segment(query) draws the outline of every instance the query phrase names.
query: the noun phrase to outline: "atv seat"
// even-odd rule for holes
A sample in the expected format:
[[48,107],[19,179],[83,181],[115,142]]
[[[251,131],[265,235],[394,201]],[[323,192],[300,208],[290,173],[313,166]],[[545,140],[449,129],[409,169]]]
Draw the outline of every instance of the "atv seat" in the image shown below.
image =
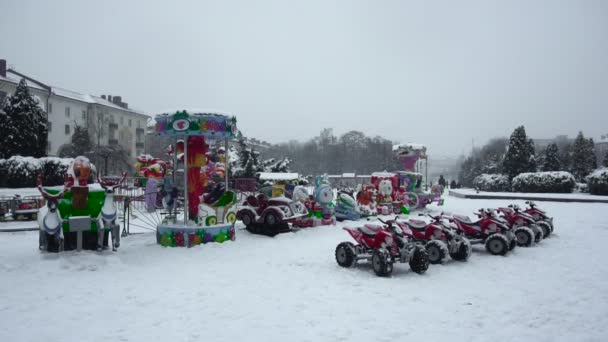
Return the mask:
[[422,231],[424,231],[427,225],[427,223],[423,221],[410,219],[411,220],[407,221],[407,225],[411,228],[415,230]]
[[471,221],[471,220],[468,216],[460,215],[454,215],[453,218],[458,221],[464,224],[469,225],[478,225],[478,223],[482,220],[479,220],[475,222]]
[[360,232],[369,237],[374,237],[377,233],[378,231],[382,229],[381,226],[377,225],[369,224],[367,224],[362,227],[359,227],[357,228]]

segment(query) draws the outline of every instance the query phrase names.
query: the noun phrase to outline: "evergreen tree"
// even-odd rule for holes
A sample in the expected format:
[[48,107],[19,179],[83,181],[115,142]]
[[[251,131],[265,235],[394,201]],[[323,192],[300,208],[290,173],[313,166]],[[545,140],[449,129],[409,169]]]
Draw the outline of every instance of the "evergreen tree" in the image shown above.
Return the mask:
[[2,112],[0,115],[0,145],[2,148],[0,151],[0,157],[7,158],[14,155],[41,157],[46,156],[46,150],[48,134],[47,129],[47,114],[38,106],[38,102],[30,93],[25,80],[26,79],[22,79],[17,88],[14,95],[8,97],[4,100]]
[[603,164],[601,164],[605,167],[608,167],[608,150],[607,150],[604,156],[603,160]]
[[71,143],[62,145],[59,149],[58,153],[59,157],[68,157],[87,156],[91,154],[92,148],[92,142],[91,144],[89,133],[87,128],[75,124],[74,132],[71,138]]
[[597,161],[597,157],[595,153],[595,144],[593,138],[589,138],[588,141],[588,151],[587,151],[589,159],[590,167],[591,165],[592,170],[597,169],[598,166]]
[[593,148],[593,140],[585,138],[582,132],[579,132],[572,147],[572,172],[576,179],[580,182],[584,181],[584,179],[591,171],[597,167],[596,157]]
[[558,171],[562,170],[560,161],[559,156],[559,152],[558,147],[556,143],[552,143],[547,146],[544,152],[542,168],[543,171]]
[[504,159],[503,166],[504,172],[508,175],[509,179],[512,179],[519,174],[525,172],[531,172],[535,171],[534,158],[533,151],[534,147],[533,145],[526,135],[524,126],[518,126],[511,135],[507,152]]

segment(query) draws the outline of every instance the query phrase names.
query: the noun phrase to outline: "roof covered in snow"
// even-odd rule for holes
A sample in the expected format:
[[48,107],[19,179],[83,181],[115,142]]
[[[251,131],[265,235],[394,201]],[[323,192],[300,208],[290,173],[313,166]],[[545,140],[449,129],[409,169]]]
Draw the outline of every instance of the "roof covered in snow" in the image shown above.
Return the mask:
[[[122,107],[112,102],[96,96],[81,93],[69,90],[49,84],[45,85],[50,88],[53,95],[59,96],[90,104],[98,104],[112,108],[148,116],[142,111],[131,107],[127,108]],[[18,84],[22,77],[16,74],[10,68],[7,72],[7,77],[0,76],[0,80]],[[26,79],[28,87],[35,89],[48,91],[39,84],[33,81]]]
[[260,172],[259,175],[260,180],[294,180],[299,178],[299,174],[297,173],[282,173],[264,172]]
[[401,144],[393,145],[392,150],[395,151],[399,150],[400,149],[422,150],[426,150],[426,146],[422,144],[412,143],[404,143],[406,144]]

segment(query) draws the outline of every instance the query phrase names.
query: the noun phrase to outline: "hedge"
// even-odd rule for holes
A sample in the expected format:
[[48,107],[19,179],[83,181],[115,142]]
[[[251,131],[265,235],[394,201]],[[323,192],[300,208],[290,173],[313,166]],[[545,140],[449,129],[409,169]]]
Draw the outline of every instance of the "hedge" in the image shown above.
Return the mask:
[[486,191],[503,192],[510,191],[510,184],[508,176],[500,174],[481,174],[473,179],[473,184],[474,188],[482,191]]
[[608,195],[608,168],[602,168],[594,171],[586,178],[588,187],[591,194],[598,195]]
[[44,186],[53,186],[63,184],[65,175],[69,166],[73,159],[71,158],[63,158],[47,157],[39,158],[15,156],[8,159],[0,159],[0,187],[16,188],[31,187],[35,187],[38,174],[43,174]]
[[511,185],[514,192],[543,193],[571,193],[576,185],[575,179],[571,173],[562,171],[552,171],[548,172],[522,173],[513,178]]

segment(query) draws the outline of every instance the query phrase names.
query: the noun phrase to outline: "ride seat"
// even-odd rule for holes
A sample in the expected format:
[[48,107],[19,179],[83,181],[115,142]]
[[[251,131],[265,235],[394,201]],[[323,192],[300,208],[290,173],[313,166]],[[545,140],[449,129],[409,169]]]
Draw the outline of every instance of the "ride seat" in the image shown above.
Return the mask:
[[469,217],[468,216],[460,215],[454,215],[453,218],[458,221],[468,226],[469,226],[478,231],[481,231],[481,226],[480,228],[479,223],[482,221],[480,220],[479,220],[475,222],[471,221]]
[[258,202],[255,196],[251,195],[247,197],[246,200],[247,205],[251,206],[255,208],[259,207],[258,206]]
[[377,233],[378,231],[382,229],[382,227],[378,225],[370,224],[365,224],[364,226],[356,228],[360,231],[360,232],[369,237],[374,237]]
[[407,224],[410,228],[421,231],[425,230],[426,226],[428,225],[425,221],[409,219],[411,220],[407,221]]

